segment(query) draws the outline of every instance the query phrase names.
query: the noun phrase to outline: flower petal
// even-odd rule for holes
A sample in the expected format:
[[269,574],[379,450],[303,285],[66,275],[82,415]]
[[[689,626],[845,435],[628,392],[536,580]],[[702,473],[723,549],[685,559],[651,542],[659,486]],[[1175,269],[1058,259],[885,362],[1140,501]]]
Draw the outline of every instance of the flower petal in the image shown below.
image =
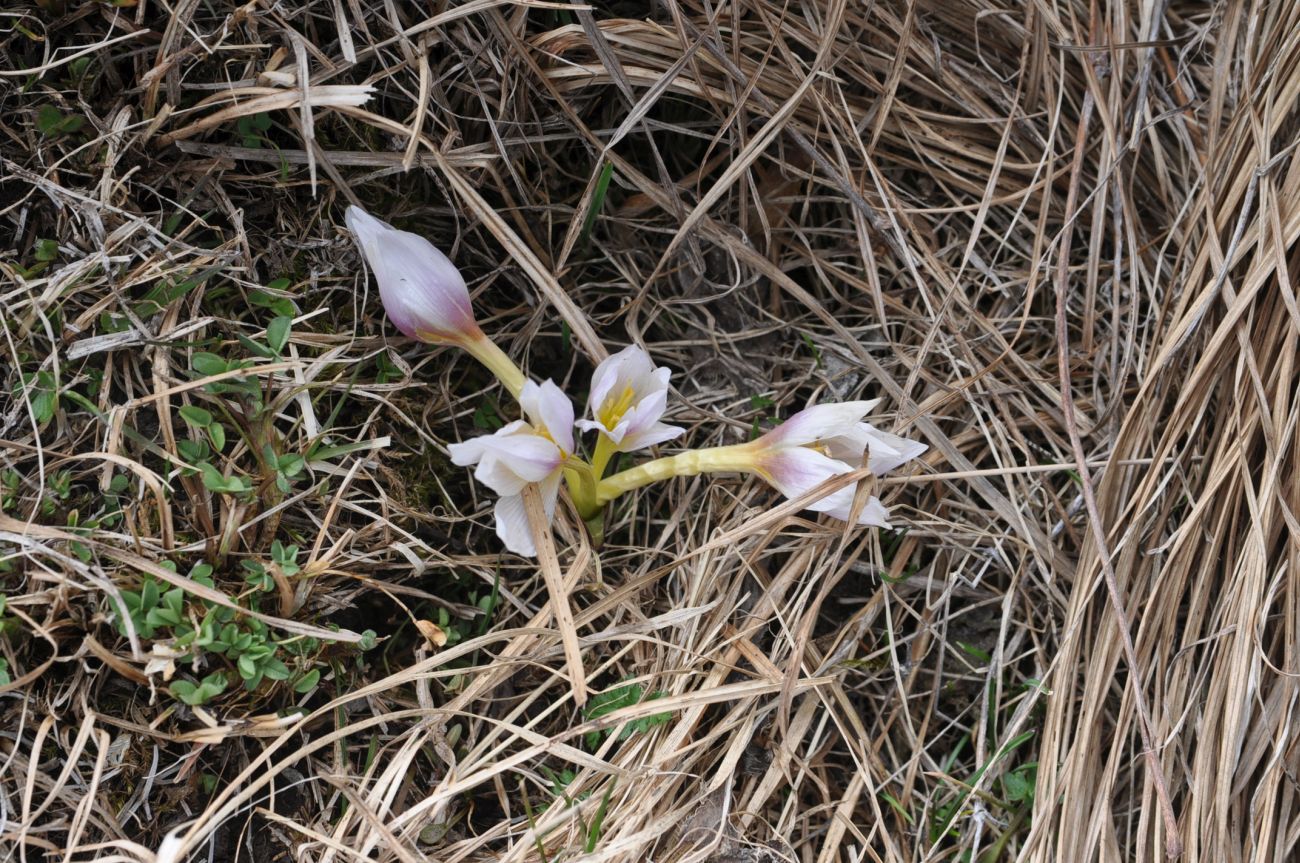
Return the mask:
[[467,287],[459,271],[446,256],[424,237],[396,229],[354,205],[347,208],[345,219],[376,279],[387,316],[404,335],[425,341],[440,339],[453,341],[477,336],[480,331],[474,319]]
[[527,482],[539,482],[558,472],[566,457],[551,439],[532,433],[530,426],[521,421],[516,421],[492,434],[448,446],[453,463],[462,466],[477,464],[474,477],[500,495],[516,495]]
[[648,367],[650,362],[644,351],[637,345],[630,346],[606,358],[599,363],[593,375],[588,404],[588,412],[594,416],[598,416],[600,408],[605,400],[615,389],[618,384],[626,382],[636,374],[638,364],[637,360],[643,357]]
[[861,428],[865,434],[869,455],[868,466],[872,473],[878,476],[896,468],[926,452],[929,448],[926,444],[876,429],[868,423],[861,423]]
[[543,428],[566,455],[574,451],[573,429],[574,425],[574,410],[571,402],[561,389],[550,379],[539,385],[531,381],[526,382],[520,395],[519,400],[525,414],[535,426]]
[[534,557],[537,553],[535,541],[529,522],[522,495],[502,496],[497,502],[494,510],[496,534],[509,551],[527,557]]
[[666,409],[668,382],[672,372],[666,367],[655,367],[649,355],[637,345],[631,345],[601,362],[596,369],[588,402],[588,411],[594,419],[581,424],[583,430],[600,430],[624,452],[638,447],[628,447],[624,442],[625,436],[636,436],[655,425]]
[[778,427],[770,431],[761,438],[766,446],[779,447],[799,446],[820,440],[839,437],[852,432],[856,425],[880,400],[871,400],[824,404],[811,406],[793,415]]
[[649,428],[637,433],[626,435],[618,448],[621,452],[630,452],[650,447],[676,438],[685,432],[685,428],[656,423]]
[[[885,528],[893,527],[889,521],[889,511],[876,496],[871,496],[864,504],[862,510],[859,514],[856,524],[862,526],[871,526]],[[825,514],[843,521],[848,521],[851,515],[852,498],[846,504],[827,510]]]
[[[759,465],[765,476],[783,495],[792,500],[800,497],[829,479],[853,471],[851,466],[805,447],[790,447],[771,451],[760,458]],[[855,491],[856,484],[851,484],[810,503],[806,509],[822,512],[851,504]]]

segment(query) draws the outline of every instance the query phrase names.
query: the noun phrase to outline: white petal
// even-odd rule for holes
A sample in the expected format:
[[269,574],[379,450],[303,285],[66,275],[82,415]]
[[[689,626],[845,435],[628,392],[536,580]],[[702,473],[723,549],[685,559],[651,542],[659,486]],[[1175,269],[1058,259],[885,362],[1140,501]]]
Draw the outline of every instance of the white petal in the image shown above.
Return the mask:
[[628,423],[628,434],[636,435],[653,426],[663,416],[667,406],[667,392],[663,389],[659,389],[642,396],[627,412],[624,416]]
[[632,345],[601,362],[594,375],[588,402],[588,411],[607,435],[616,443],[620,443],[625,434],[634,434],[650,427],[661,417],[667,403],[667,385],[672,372],[665,367],[655,367],[649,355],[637,345]]
[[629,376],[632,369],[628,368],[633,361],[635,352],[641,349],[633,345],[608,357],[599,363],[593,375],[587,410],[595,417],[604,401],[620,382]]
[[685,432],[685,428],[656,423],[652,426],[638,433],[628,435],[622,440],[618,449],[622,452],[632,452],[674,439]]
[[869,454],[868,466],[872,473],[878,476],[896,468],[926,452],[929,448],[926,444],[876,429],[869,424],[861,423],[862,428],[865,432]]
[[395,326],[407,336],[423,340],[473,337],[479,333],[473,314],[467,287],[459,271],[446,256],[424,237],[396,229],[355,206],[349,206],[344,217],[376,278],[386,313]]
[[595,420],[579,419],[575,423],[576,427],[582,432],[593,431],[599,431],[604,432],[605,428],[603,424]]
[[494,509],[496,534],[509,551],[527,557],[534,557],[537,553],[534,537],[531,529],[522,496],[518,495],[500,497]]
[[819,443],[831,457],[853,465],[859,465],[863,463],[869,440],[866,423],[857,423],[853,428],[838,436],[823,439]]
[[463,466],[477,464],[487,449],[492,445],[488,443],[493,437],[514,434],[525,428],[527,424],[521,420],[517,420],[503,427],[492,435],[486,435],[463,442],[449,444],[448,449],[454,465]]
[[[856,523],[861,526],[872,526],[884,528],[891,528],[888,509],[884,507],[879,498],[872,496],[864,504]],[[826,511],[827,515],[847,522],[851,514],[852,502],[850,498],[845,504]]]
[[548,525],[553,521],[557,505],[559,491],[563,473],[557,471],[539,484],[539,490],[543,503]]
[[521,406],[534,425],[543,427],[563,452],[567,454],[574,451],[573,429],[574,425],[574,411],[571,401],[553,381],[548,380],[539,385],[531,381],[526,382],[519,398]]
[[874,400],[833,403],[811,406],[797,413],[761,438],[770,446],[799,446],[823,439],[839,437],[852,431],[856,425],[880,400]]
[[[852,468],[847,464],[830,458],[814,450],[802,447],[789,447],[772,451],[761,458],[760,466],[772,484],[789,499],[796,499],[833,477],[851,472]],[[815,511],[827,511],[844,506],[846,501],[851,502],[856,489],[854,484],[824,496],[808,505],[807,509]]]
[[531,432],[531,427],[519,420],[490,435],[479,437],[463,443],[450,444],[448,448],[454,463],[460,465],[477,464],[474,478],[500,495],[516,495],[527,482],[538,482],[558,472],[566,457],[551,440]]

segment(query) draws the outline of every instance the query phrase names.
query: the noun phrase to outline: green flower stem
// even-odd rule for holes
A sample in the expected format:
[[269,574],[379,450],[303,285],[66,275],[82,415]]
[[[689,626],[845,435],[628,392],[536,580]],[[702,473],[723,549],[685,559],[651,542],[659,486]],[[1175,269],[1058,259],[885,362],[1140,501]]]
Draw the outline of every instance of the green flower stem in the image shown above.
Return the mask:
[[564,468],[564,477],[574,504],[583,520],[589,522],[599,516],[603,508],[603,503],[599,501],[596,475],[591,465],[584,461],[572,456]]
[[592,465],[594,473],[597,478],[603,477],[610,460],[616,453],[615,445],[611,439],[600,431],[592,458]]
[[464,349],[496,376],[512,395],[518,400],[527,379],[524,374],[509,356],[487,336],[479,333],[477,337],[467,339],[459,343]]
[[613,475],[598,482],[596,500],[603,505],[625,493],[657,481],[679,476],[693,476],[703,473],[726,472],[762,472],[755,461],[758,449],[751,443],[698,450],[689,450],[679,454],[650,461]]

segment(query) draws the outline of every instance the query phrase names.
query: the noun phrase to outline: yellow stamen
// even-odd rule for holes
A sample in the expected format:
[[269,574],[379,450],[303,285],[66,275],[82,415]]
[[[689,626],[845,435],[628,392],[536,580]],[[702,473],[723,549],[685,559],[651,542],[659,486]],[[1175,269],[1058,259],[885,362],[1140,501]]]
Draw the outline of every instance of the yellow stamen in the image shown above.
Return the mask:
[[635,399],[635,391],[632,386],[628,385],[617,396],[611,395],[606,397],[598,412],[598,419],[605,428],[612,429],[616,426],[630,407]]

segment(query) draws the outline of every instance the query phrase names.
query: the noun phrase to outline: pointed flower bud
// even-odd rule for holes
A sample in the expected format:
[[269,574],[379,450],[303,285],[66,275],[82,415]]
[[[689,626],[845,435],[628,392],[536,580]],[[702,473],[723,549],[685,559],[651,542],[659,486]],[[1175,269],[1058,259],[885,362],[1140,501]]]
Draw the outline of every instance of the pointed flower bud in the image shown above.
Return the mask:
[[[925,453],[926,445],[878,430],[861,420],[880,400],[871,400],[812,406],[798,413],[756,441],[755,465],[758,472],[788,498],[798,498],[829,479],[861,468],[865,464],[877,476]],[[808,508],[845,521],[849,520],[856,492],[856,482],[813,502]],[[857,524],[889,527],[888,511],[874,495],[867,501],[858,517]]]
[[495,508],[496,533],[509,551],[526,556],[535,556],[537,552],[521,494],[528,483],[538,483],[549,525],[554,515],[563,469],[573,451],[573,405],[556,384],[549,380],[539,385],[531,381],[524,383],[519,399],[526,418],[513,422],[491,434],[448,446],[453,463],[463,466],[476,465],[474,477],[500,495]]
[[579,420],[577,424],[582,431],[596,431],[608,438],[617,452],[631,452],[673,439],[684,432],[683,428],[667,425],[659,421],[666,409],[668,383],[671,373],[667,367],[655,367],[649,355],[639,346],[632,345],[602,361],[595,370],[588,405],[592,419]]
[[427,342],[440,341],[460,344],[481,339],[482,334],[475,321],[466,284],[458,270],[446,256],[423,237],[396,228],[370,215],[358,206],[349,206],[346,212],[346,222],[376,278],[385,312],[397,329],[409,337]]

